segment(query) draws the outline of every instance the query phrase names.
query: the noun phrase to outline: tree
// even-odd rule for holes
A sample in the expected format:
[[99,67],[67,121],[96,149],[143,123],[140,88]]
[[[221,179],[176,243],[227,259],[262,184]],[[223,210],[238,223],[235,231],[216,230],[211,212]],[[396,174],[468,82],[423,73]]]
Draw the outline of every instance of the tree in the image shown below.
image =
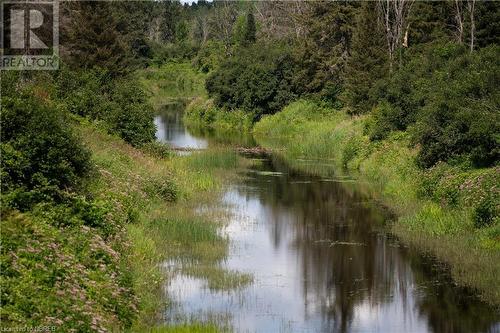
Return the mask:
[[297,44],[297,57],[300,65],[295,79],[300,82],[304,93],[311,94],[319,94],[322,99],[335,100],[337,92],[341,89],[345,65],[350,53],[354,19],[357,8],[360,5],[356,2],[311,2],[300,15],[298,19],[304,30],[304,36]]
[[66,4],[70,16],[67,25],[63,26],[63,46],[66,46],[62,51],[63,55],[67,55],[67,62],[75,67],[92,69],[96,67],[105,68],[114,75],[122,74],[130,70],[129,66],[133,57],[130,46],[126,42],[124,35],[120,31],[118,21],[115,16],[109,2],[93,2],[72,2]]
[[475,45],[475,31],[476,29],[474,11],[475,13],[475,0],[467,0],[467,7],[469,12],[470,24],[470,52],[472,53],[474,49]]
[[250,10],[247,14],[246,19],[246,23],[244,33],[243,41],[245,46],[255,43],[256,39],[256,28],[255,21],[253,13]]
[[233,39],[235,44],[239,46],[247,47],[252,44],[256,42],[256,28],[255,21],[253,13],[250,11],[245,15],[240,15],[236,20],[233,26]]
[[351,55],[347,62],[345,78],[345,92],[343,97],[353,113],[362,113],[370,111],[374,103],[370,98],[369,91],[376,81],[386,75],[387,56],[384,47],[384,41],[383,28],[377,18],[375,2],[363,2],[357,16],[357,20],[352,39]]
[[403,42],[408,40],[409,24],[407,23],[407,19],[411,10],[414,0],[385,0],[379,2],[379,12],[384,23],[386,34],[387,47],[389,62],[389,68],[392,73],[397,50],[398,51],[404,44],[408,44]]
[[189,30],[187,24],[185,20],[182,20],[177,24],[175,32],[175,37],[176,41],[182,43],[187,41],[189,34]]

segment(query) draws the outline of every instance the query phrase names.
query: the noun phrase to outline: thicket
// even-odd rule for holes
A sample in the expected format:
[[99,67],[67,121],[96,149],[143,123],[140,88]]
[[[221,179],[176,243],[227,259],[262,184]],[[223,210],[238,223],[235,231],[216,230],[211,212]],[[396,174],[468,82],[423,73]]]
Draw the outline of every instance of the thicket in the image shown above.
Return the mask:
[[493,45],[478,50],[471,54],[465,47],[454,44],[446,44],[424,49],[422,53],[415,56],[389,79],[379,83],[373,93],[379,102],[372,112],[373,122],[370,127],[370,136],[372,140],[379,140],[388,136],[391,131],[405,130],[409,129],[415,143],[421,146],[417,162],[424,167],[429,167],[440,161],[467,163],[477,167],[494,165],[499,160],[498,135],[500,131],[500,96],[496,86],[500,79],[499,46]]
[[215,105],[229,110],[240,109],[255,115],[257,120],[260,115],[278,112],[284,106],[297,97],[296,89],[292,78],[294,63],[291,55],[287,47],[279,48],[274,45],[257,44],[246,48],[238,50],[236,55],[221,63],[219,68],[210,74],[206,81],[206,88],[210,97],[214,99]]
[[92,69],[84,70],[79,69],[73,70],[65,68],[58,72],[54,79],[56,96],[62,101],[69,112],[94,120],[101,120],[111,133],[117,134],[129,143],[135,146],[140,146],[154,140],[155,130],[153,121],[154,113],[145,93],[138,81],[129,75],[123,77],[113,78],[107,70]]

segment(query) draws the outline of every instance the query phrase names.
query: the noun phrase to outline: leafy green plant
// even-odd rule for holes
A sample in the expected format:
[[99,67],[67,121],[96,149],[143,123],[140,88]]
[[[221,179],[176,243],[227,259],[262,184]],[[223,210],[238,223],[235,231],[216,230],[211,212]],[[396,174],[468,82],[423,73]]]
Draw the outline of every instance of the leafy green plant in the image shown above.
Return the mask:
[[20,91],[18,96],[2,96],[2,126],[1,141],[2,163],[1,167],[3,200],[10,207],[25,210],[38,201],[55,199],[61,200],[65,192],[78,189],[82,185],[83,179],[91,172],[90,154],[81,144],[68,125],[68,120],[60,110],[30,95],[30,91],[24,92]]
[[213,98],[216,106],[224,107],[230,110],[239,109],[259,115],[275,113],[297,96],[294,86],[292,73],[294,65],[293,57],[285,47],[280,47],[275,45],[255,44],[254,46],[240,49],[236,55],[223,62],[220,67],[211,73],[206,81],[206,86],[209,96]]

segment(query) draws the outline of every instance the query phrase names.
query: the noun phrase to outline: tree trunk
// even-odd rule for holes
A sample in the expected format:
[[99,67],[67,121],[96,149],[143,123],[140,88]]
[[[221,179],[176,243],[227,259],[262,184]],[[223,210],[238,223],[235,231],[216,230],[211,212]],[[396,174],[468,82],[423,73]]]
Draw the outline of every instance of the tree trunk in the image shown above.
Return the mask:
[[475,20],[474,16],[475,4],[476,0],[468,0],[468,6],[470,17],[470,22],[471,26],[470,31],[470,52],[472,53],[474,49],[475,37]]
[[464,43],[463,42],[463,38],[464,26],[462,10],[462,1],[460,0],[455,0],[456,9],[455,18],[457,26],[457,42],[460,44]]

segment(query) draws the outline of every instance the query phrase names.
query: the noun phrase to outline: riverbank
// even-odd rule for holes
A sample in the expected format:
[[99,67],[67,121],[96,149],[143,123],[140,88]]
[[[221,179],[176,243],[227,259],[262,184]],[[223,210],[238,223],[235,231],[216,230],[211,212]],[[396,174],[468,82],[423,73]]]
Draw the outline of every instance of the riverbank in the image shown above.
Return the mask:
[[[405,241],[424,250],[431,252],[450,266],[453,277],[457,283],[469,286],[478,290],[484,300],[492,304],[500,305],[500,260],[500,243],[498,237],[498,185],[500,172],[498,168],[478,169],[463,169],[442,164],[425,171],[418,168],[415,162],[417,148],[410,148],[408,133],[399,132],[382,141],[372,142],[363,132],[369,117],[350,117],[340,111],[321,107],[309,101],[298,101],[285,108],[282,112],[264,118],[254,126],[254,136],[258,143],[265,147],[279,150],[281,155],[293,166],[299,169],[304,165],[296,163],[297,159],[327,160],[335,165],[337,170],[344,170],[368,182],[371,194],[393,209],[399,217],[392,227],[396,235]],[[496,214],[488,224],[480,224],[492,211]]]
[[96,200],[106,202],[113,206],[107,218],[125,227],[123,235],[130,247],[124,255],[136,297],[138,313],[130,331],[135,332],[152,329],[156,332],[218,332],[216,325],[204,324],[157,326],[165,319],[160,316],[173,300],[162,292],[164,284],[178,274],[196,277],[205,280],[207,285],[222,290],[230,290],[252,282],[252,276],[224,270],[220,265],[227,254],[229,240],[220,234],[219,229],[225,222],[225,210],[214,211],[210,214],[201,214],[196,208],[218,201],[218,191],[224,179],[234,176],[230,170],[235,170],[242,161],[234,151],[216,148],[187,156],[170,156],[159,158],[132,147],[119,139],[82,120],[76,129],[92,153],[92,159],[99,173],[95,180],[91,190]]
[[[441,163],[431,169],[424,170],[417,167],[416,160],[418,149],[411,146],[409,132],[396,132],[383,141],[370,141],[365,129],[371,120],[369,116],[351,117],[341,111],[320,106],[308,101],[297,101],[273,116],[268,116],[256,123],[253,130],[255,138],[262,147],[273,149],[293,167],[309,173],[342,172],[356,175],[368,185],[363,187],[371,196],[379,199],[399,216],[391,228],[400,238],[422,250],[431,252],[450,266],[453,277],[457,283],[478,289],[484,300],[492,304],[500,305],[500,289],[493,287],[499,285],[500,268],[498,264],[500,243],[498,236],[498,192],[499,168],[471,169]],[[196,96],[192,95],[184,113],[184,121],[192,130],[209,129],[218,133],[240,133],[251,132],[253,116],[242,111],[227,111],[216,107],[203,94]],[[331,164],[330,168],[320,167],[316,170],[300,161],[304,159],[322,160],[322,164]],[[177,64],[158,69],[167,76],[178,66],[186,66]]]

